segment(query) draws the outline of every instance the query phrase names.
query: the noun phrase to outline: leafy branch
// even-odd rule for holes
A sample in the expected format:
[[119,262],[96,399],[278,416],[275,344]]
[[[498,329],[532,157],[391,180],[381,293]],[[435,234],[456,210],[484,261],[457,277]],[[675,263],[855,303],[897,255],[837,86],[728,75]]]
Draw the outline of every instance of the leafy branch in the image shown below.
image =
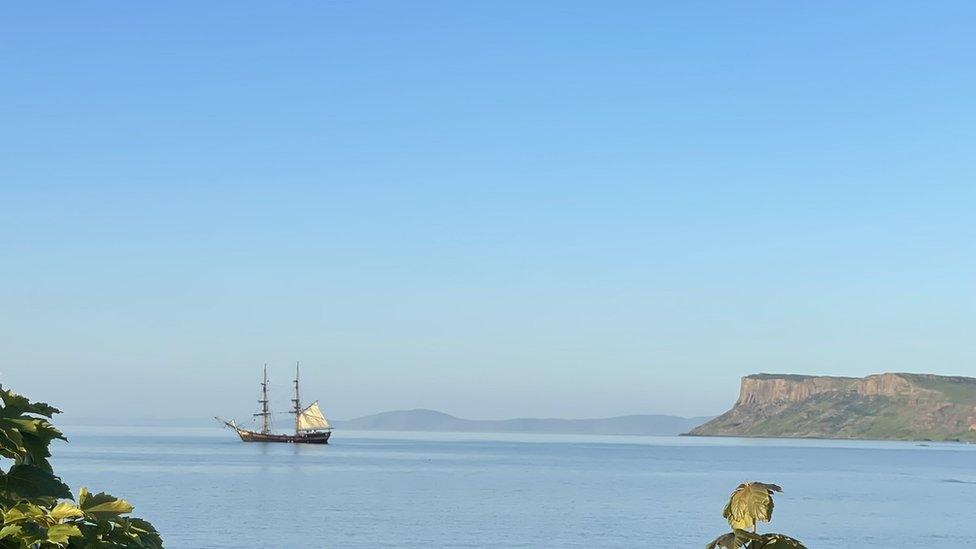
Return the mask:
[[800,541],[785,535],[775,533],[757,534],[757,522],[771,522],[774,507],[773,494],[783,492],[779,485],[756,482],[751,482],[739,485],[732,493],[722,513],[732,528],[731,532],[722,535],[706,545],[706,549],[807,549]]
[[149,522],[128,515],[134,508],[126,501],[104,493],[92,494],[82,487],[75,502],[69,488],[54,472],[49,461],[51,444],[55,439],[68,440],[49,421],[59,410],[45,403],[35,402],[0,387],[0,455],[14,461],[7,470],[0,469],[0,549],[82,548],[89,547],[162,549],[161,536]]

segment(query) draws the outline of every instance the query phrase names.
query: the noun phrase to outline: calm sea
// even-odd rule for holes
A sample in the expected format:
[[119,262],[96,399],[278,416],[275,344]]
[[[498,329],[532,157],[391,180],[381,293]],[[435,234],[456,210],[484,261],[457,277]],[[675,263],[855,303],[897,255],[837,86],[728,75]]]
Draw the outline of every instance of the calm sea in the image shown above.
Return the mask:
[[958,548],[976,541],[976,445],[639,437],[394,433],[336,431],[330,446],[240,443],[230,431],[216,429],[67,427],[70,443],[55,447],[55,467],[75,491],[81,484],[128,498],[138,514],[157,524],[170,548],[411,547],[699,547],[728,528],[720,514],[729,492],[741,481],[757,480],[781,484],[785,492],[777,497],[774,521],[764,531],[781,531],[805,541],[812,548]]

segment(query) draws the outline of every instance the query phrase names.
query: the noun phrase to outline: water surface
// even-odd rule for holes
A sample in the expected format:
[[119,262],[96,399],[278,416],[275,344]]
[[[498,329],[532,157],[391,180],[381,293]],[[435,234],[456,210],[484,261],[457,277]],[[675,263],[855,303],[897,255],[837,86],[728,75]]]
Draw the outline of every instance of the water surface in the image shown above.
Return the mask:
[[324,547],[699,547],[728,528],[720,513],[730,491],[741,481],[756,480],[781,484],[785,492],[777,498],[773,523],[763,531],[781,531],[805,541],[811,547],[891,548],[896,547],[959,548],[976,539],[976,446],[929,443],[806,441],[666,437],[401,433],[337,431],[328,446],[240,443],[231,432],[214,428],[119,428],[66,427],[70,443],[54,447],[55,467],[76,492],[79,485],[125,497],[136,506],[136,514],[154,522],[171,548]]

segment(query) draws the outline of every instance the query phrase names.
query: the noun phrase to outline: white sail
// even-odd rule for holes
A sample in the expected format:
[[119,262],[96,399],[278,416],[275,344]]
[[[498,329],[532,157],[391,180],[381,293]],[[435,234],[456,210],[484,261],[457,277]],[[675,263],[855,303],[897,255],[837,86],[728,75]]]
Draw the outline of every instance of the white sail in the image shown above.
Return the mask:
[[316,401],[299,413],[297,425],[298,430],[307,430],[330,429],[330,425],[320,409]]

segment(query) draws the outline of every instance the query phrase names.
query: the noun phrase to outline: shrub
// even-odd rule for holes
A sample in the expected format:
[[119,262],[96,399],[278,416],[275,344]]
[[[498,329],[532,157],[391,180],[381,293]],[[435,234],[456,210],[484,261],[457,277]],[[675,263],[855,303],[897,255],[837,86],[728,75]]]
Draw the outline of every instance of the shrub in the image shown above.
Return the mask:
[[134,508],[126,501],[104,493],[91,494],[86,488],[81,488],[75,501],[69,489],[54,472],[49,462],[51,442],[56,439],[67,440],[49,421],[59,410],[45,403],[34,402],[0,387],[0,455],[13,461],[7,469],[0,469],[0,549],[37,549],[55,547],[141,548],[150,549],[162,548],[161,536],[149,522],[127,516]]
[[758,522],[769,522],[772,518],[774,505],[772,493],[783,491],[778,485],[754,482],[739,485],[732,493],[728,502],[723,511],[723,515],[732,528],[731,532],[722,535],[706,545],[706,549],[722,548],[727,549],[807,549],[800,541],[781,534],[774,533],[760,534],[756,532]]

